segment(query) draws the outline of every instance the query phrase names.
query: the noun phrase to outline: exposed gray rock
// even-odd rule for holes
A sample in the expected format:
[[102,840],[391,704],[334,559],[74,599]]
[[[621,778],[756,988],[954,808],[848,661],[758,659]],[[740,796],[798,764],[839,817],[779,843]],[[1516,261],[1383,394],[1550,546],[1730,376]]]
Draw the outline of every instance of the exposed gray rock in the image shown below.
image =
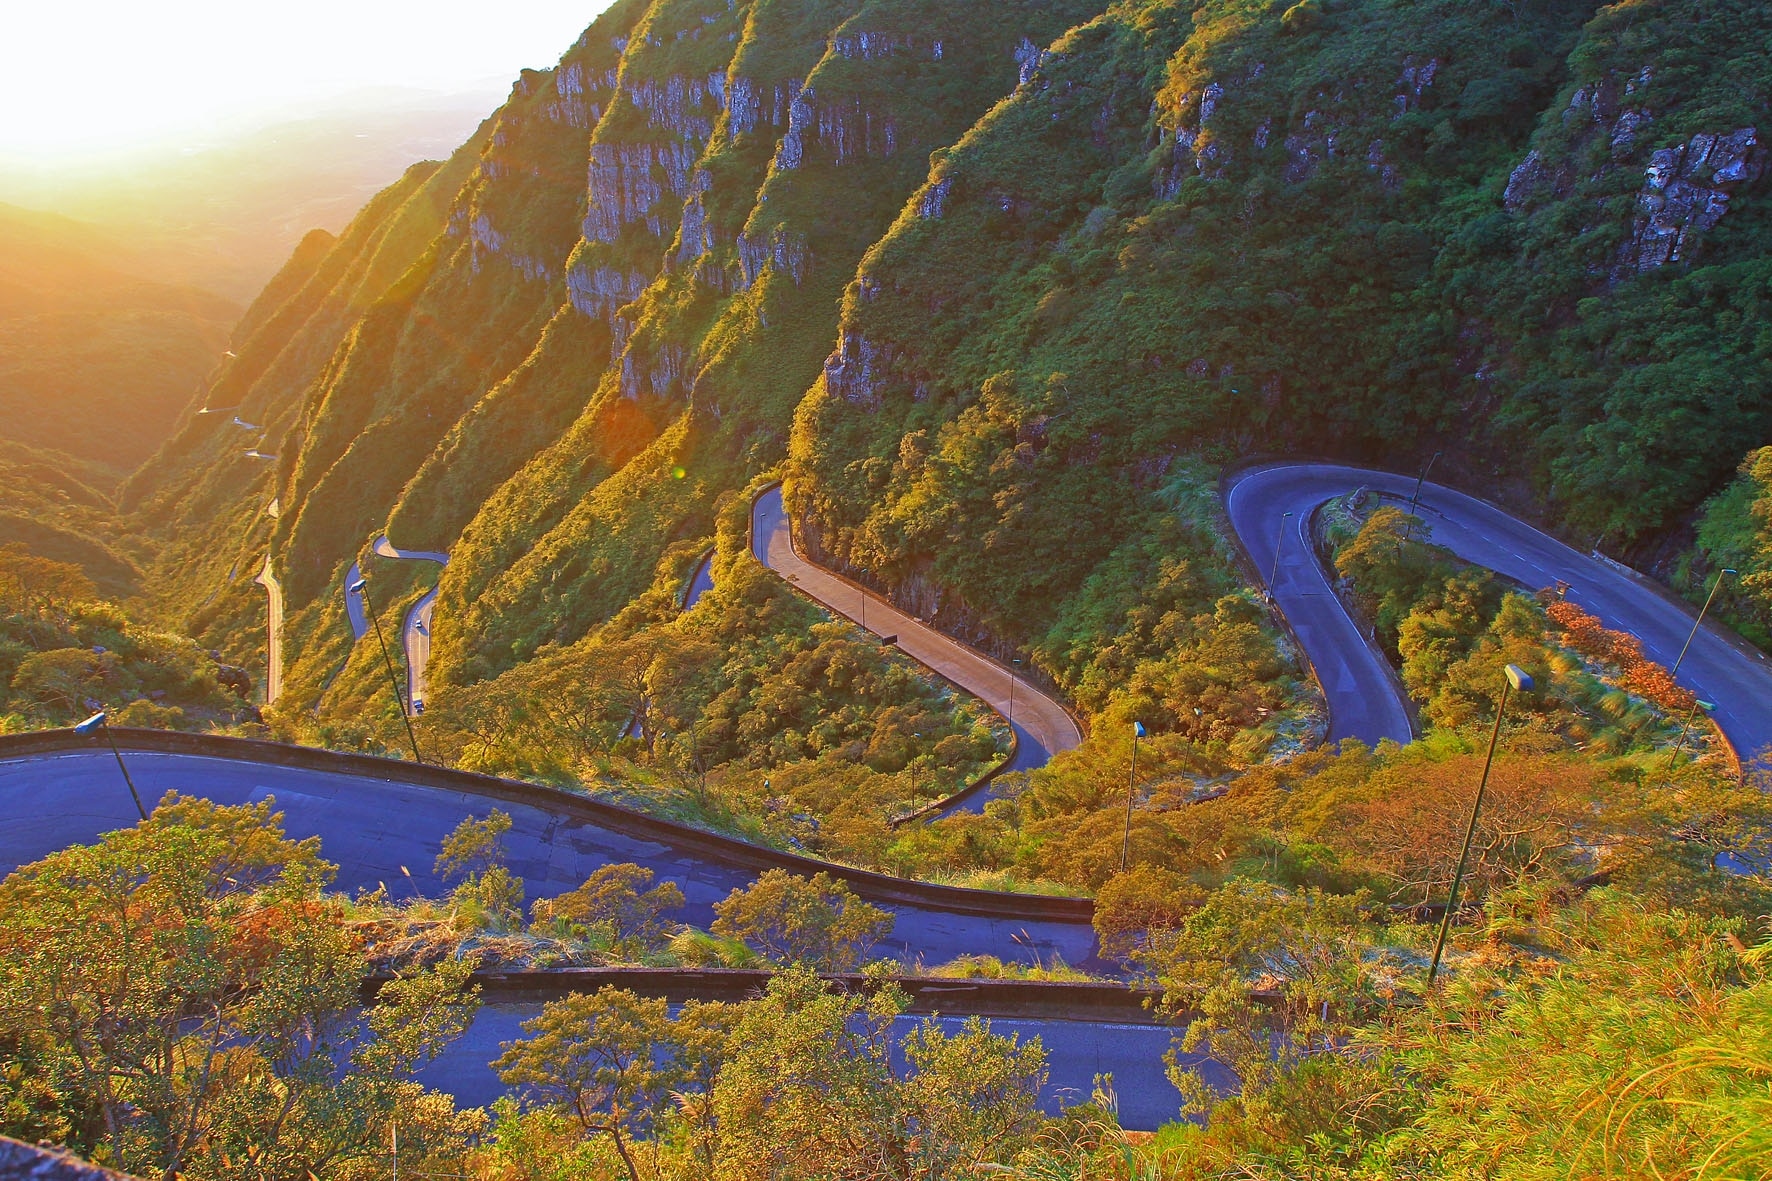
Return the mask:
[[790,233],[783,227],[778,226],[765,236],[753,237],[745,232],[740,234],[737,244],[743,287],[749,289],[767,268],[789,275],[797,287],[803,282],[809,257],[806,241],[803,235]]
[[1027,85],[1047,58],[1047,54],[1029,38],[1023,37],[1014,52],[1013,58],[1018,67],[1018,86]]
[[1725,134],[1699,133],[1687,143],[1658,150],[1651,156],[1637,200],[1637,214],[1630,239],[1621,247],[1615,279],[1646,272],[1670,263],[1689,261],[1698,246],[1698,238],[1716,226],[1728,210],[1732,196],[1741,187],[1757,180],[1764,170],[1765,151],[1753,126]]
[[663,234],[663,218],[657,207],[666,193],[684,197],[698,152],[695,146],[680,141],[661,144],[592,144],[589,172],[589,195],[582,233],[588,242],[613,243],[625,226],[643,220],[654,235]]
[[1424,61],[1412,56],[1405,59],[1403,69],[1396,82],[1397,91],[1393,99],[1394,118],[1420,107],[1425,92],[1432,86],[1441,65],[1440,59],[1431,57]]
[[647,277],[636,271],[625,274],[611,267],[589,268],[578,262],[568,270],[566,278],[569,299],[575,309],[587,316],[614,321],[616,310],[638,298],[647,286]]
[[1652,114],[1646,110],[1630,109],[1619,114],[1611,129],[1609,145],[1612,153],[1615,157],[1622,158],[1628,155],[1642,129],[1653,120]]
[[939,220],[944,216],[947,201],[952,189],[953,181],[952,177],[945,177],[929,187],[918,200],[918,216],[925,220]]
[[1524,160],[1511,173],[1503,195],[1503,206],[1511,212],[1519,212],[1543,194],[1553,192],[1560,186],[1559,176],[1550,169],[1537,149],[1532,149]]
[[129,1176],[88,1163],[59,1148],[32,1145],[0,1135],[0,1177],[25,1181],[132,1181]]
[[804,87],[795,94],[790,102],[788,128],[778,148],[774,164],[777,170],[788,171],[801,167],[809,143],[815,143],[828,152],[834,164],[841,166],[863,156],[890,157],[897,150],[897,124],[892,115],[878,115],[866,107],[859,96],[825,102],[819,101],[814,87]]
[[652,79],[643,79],[627,89],[629,101],[646,113],[649,124],[655,128],[669,131],[698,143],[705,143],[712,131],[714,116],[710,106],[717,109],[722,105],[710,89],[709,79],[672,75],[661,83]]
[[677,392],[687,367],[688,355],[683,346],[666,343],[647,365],[630,350],[624,352],[621,359],[620,389],[623,396],[635,400],[648,393],[655,397],[669,397]]
[[[840,56],[847,59],[871,60],[884,57],[899,51],[915,51],[916,39],[910,36],[880,32],[859,31],[839,34],[831,42],[831,49]],[[934,41],[931,46],[931,57],[938,60],[941,56],[941,41]]]
[[885,367],[891,362],[891,351],[868,340],[859,333],[843,329],[837,349],[827,358],[824,367],[826,387],[834,395],[842,398],[852,404],[871,408],[879,405]]
[[733,79],[725,100],[728,117],[728,130],[731,135],[747,134],[756,128],[762,107],[762,98],[753,79],[741,76]]

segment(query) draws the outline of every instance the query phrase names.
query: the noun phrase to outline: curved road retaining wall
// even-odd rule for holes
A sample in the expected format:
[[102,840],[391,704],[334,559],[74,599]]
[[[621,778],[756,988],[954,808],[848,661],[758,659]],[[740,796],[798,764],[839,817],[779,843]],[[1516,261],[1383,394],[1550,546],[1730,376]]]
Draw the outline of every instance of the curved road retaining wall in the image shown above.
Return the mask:
[[[899,975],[884,977],[844,972],[823,977],[844,991],[873,993],[890,980],[908,993],[911,1013],[1160,1025],[1186,1022],[1188,1015],[1160,1016],[1155,1007],[1162,993],[1112,983],[975,978],[946,978]],[[738,1002],[760,995],[773,975],[767,970],[717,969],[668,969],[612,967],[544,971],[478,972],[471,978],[487,1004],[539,1004],[611,986],[676,1003],[691,1000]],[[365,999],[373,999],[388,977],[376,977],[365,983]]]
[[[918,882],[775,850],[646,815],[604,801],[530,783],[392,759],[232,737],[118,728],[111,731],[120,748],[264,764],[440,788],[582,818],[607,828],[731,866],[759,872],[780,868],[803,876],[824,872],[847,882],[857,894],[869,900],[1017,922],[1056,921],[1089,925],[1094,917],[1092,900],[996,892]],[[68,729],[0,736],[0,760],[48,756],[71,751],[104,751],[103,738],[78,736]]]

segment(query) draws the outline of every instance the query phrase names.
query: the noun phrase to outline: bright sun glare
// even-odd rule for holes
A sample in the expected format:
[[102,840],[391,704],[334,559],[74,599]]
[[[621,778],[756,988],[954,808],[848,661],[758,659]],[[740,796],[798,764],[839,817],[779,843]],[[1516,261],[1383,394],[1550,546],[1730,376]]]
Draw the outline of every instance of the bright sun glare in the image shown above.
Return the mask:
[[9,7],[0,38],[0,155],[44,160],[67,159],[174,141],[365,87],[409,87],[442,90],[490,87],[527,67],[549,67],[611,0],[522,0],[509,6],[471,0],[311,0],[274,4],[258,0],[95,0],[22,0]]

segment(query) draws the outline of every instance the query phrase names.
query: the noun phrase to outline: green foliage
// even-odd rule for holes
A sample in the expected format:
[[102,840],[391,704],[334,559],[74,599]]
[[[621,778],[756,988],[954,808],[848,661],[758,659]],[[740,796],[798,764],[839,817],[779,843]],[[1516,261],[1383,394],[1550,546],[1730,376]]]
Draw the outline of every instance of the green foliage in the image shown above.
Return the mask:
[[773,964],[804,965],[824,972],[854,972],[874,945],[892,931],[894,916],[857,898],[845,883],[821,872],[808,879],[775,868],[764,873],[750,886],[734,892],[714,907],[717,916],[711,929],[714,936],[741,941]]
[[322,894],[334,868],[320,859],[317,840],[285,840],[272,801],[232,808],[169,794],[148,821],[22,868],[0,883],[0,1038],[18,1067],[5,1073],[0,1104],[9,1134],[50,1131],[121,1169],[170,1177],[225,1178],[248,1158],[264,1177],[297,1179],[315,1171],[343,1175],[378,1150],[390,1121],[459,1139],[474,1128],[441,1099],[407,1080],[466,1027],[475,1006],[465,961],[388,983],[376,1010],[362,1014],[358,990],[368,970],[363,951],[339,918],[339,902]]
[[672,1094],[694,1082],[707,1086],[706,1071],[721,1061],[728,1025],[725,1006],[690,1003],[674,1022],[664,999],[643,999],[630,992],[606,986],[595,993],[575,995],[547,1004],[539,1016],[523,1023],[527,1039],[507,1044],[494,1065],[505,1085],[517,1088],[534,1103],[564,1111],[576,1119],[584,1136],[607,1135],[632,1181],[641,1179],[632,1142],[650,1131],[656,1114],[667,1112]]
[[110,709],[115,724],[185,729],[237,722],[250,716],[250,708],[240,694],[223,687],[220,677],[228,675],[237,688],[248,684],[238,670],[226,671],[190,640],[139,626],[117,606],[94,599],[95,588],[78,566],[35,557],[18,545],[0,545],[0,729],[67,725],[101,708]]
[[444,839],[434,870],[446,881],[459,879],[452,896],[462,921],[471,928],[489,928],[502,931],[521,926],[524,886],[506,867],[503,835],[511,829],[511,816],[494,808],[483,821],[468,816]]
[[[1694,559],[1682,580],[1686,593],[1702,602],[1714,586],[1718,590],[1710,610],[1762,647],[1772,646],[1772,448],[1759,448],[1743,459],[1736,479],[1706,503],[1697,523]],[[1720,573],[1725,568],[1737,571],[1734,577]]]
[[668,881],[649,889],[654,871],[631,863],[612,863],[599,868],[577,889],[550,899],[537,899],[531,908],[533,930],[565,925],[576,932],[594,928],[606,935],[617,952],[642,953],[656,948],[669,933],[670,925],[662,917],[665,912],[682,908],[685,900],[680,886]]
[[[1036,1126],[1035,1099],[1045,1080],[1045,1054],[1037,1038],[1025,1043],[993,1033],[975,1017],[954,1034],[927,1020],[902,1038],[893,1037],[893,1021],[904,1010],[904,995],[890,986],[867,998],[830,992],[810,971],[791,971],[775,976],[763,998],[746,1006],[733,1034],[731,1052],[712,1093],[720,1128],[717,1175],[739,1179],[845,1179],[959,1176],[1024,1144]],[[904,1066],[894,1066],[895,1048]]]

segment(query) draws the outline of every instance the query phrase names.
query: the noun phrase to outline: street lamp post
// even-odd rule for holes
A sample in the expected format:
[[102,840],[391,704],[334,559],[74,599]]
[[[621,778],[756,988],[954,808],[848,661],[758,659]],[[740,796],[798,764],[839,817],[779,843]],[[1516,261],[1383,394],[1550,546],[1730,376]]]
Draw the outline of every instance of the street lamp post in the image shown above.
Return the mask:
[[146,821],[148,817],[139,794],[109,729],[107,713],[102,710],[72,727],[76,734],[87,735],[97,731],[102,733],[114,756],[124,779],[141,820]]
[[1722,568],[1719,572],[1683,646],[1670,671],[1670,676],[1676,676],[1687,652],[1696,636],[1710,605],[1720,587],[1725,576],[1735,574],[1736,570],[1729,568]]
[[1133,739],[1123,837],[1121,868],[1123,872],[1129,867],[1130,826],[1133,812],[1137,762],[1138,741],[1148,734],[1142,722],[1134,722]]
[[1699,709],[1703,708],[1707,713],[1715,709],[1715,703],[1696,698],[1684,719],[1676,745],[1670,752],[1669,758],[1664,770],[1670,772],[1687,739],[1691,723]]
[[1445,911],[1438,931],[1428,979],[1429,988],[1435,983],[1451,921],[1457,907],[1458,897],[1493,761],[1504,713],[1510,690],[1529,691],[1535,686],[1532,677],[1516,665],[1508,664],[1505,668],[1505,678],[1483,772],[1472,808]]
[[1279,565],[1287,530],[1287,522],[1293,514],[1289,511],[1282,513],[1281,528],[1276,543],[1271,572],[1268,582],[1267,595],[1270,602],[1274,599],[1274,591],[1277,581]]
[[1011,658],[1011,682],[1009,698],[1008,718],[1013,734],[1014,722],[1014,705],[1018,666],[1022,663],[1020,658]]
[[349,591],[360,595],[363,599],[365,612],[373,623],[384,660],[391,688],[395,695],[416,761],[422,764],[424,760],[420,751],[405,695],[400,688],[398,679],[378,616],[373,610],[367,589],[367,579],[360,578],[348,587]]
[[1399,542],[1398,554],[1401,555],[1403,547],[1410,538],[1413,520],[1416,514],[1419,498],[1426,476],[1443,452],[1436,450],[1421,470],[1412,494],[1404,533]]

